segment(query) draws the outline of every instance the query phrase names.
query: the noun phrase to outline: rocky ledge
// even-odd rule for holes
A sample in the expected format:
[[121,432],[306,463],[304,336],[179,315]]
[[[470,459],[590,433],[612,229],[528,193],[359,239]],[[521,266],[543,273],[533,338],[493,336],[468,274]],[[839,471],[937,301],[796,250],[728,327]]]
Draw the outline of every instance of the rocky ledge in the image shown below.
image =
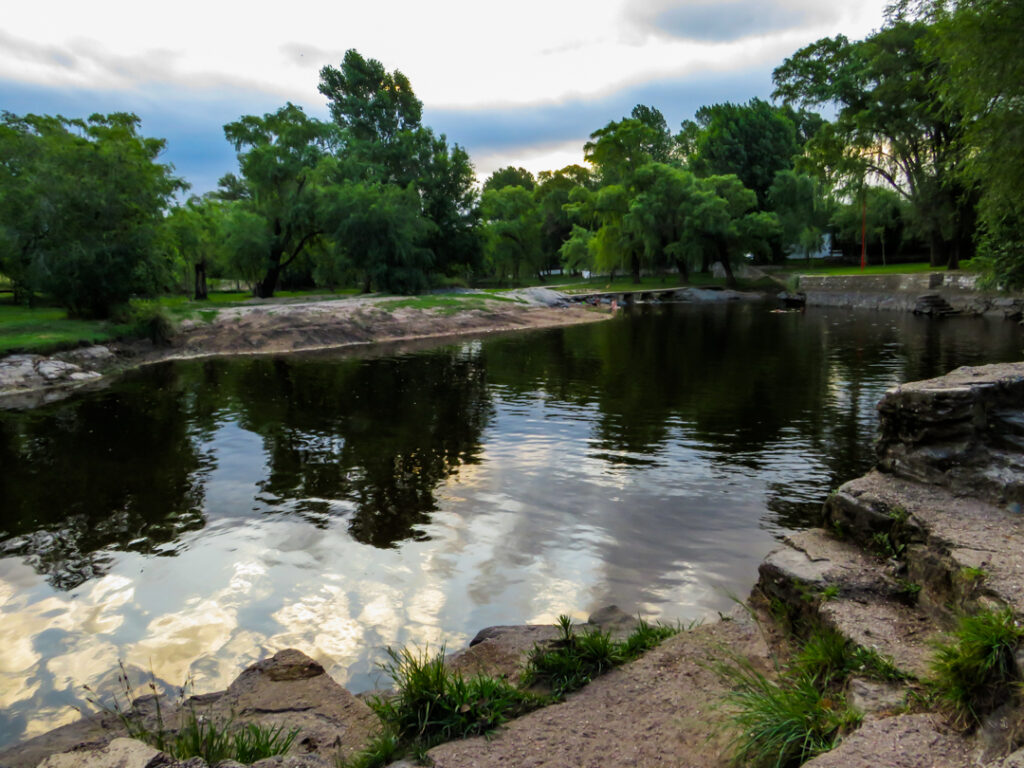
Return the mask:
[[[442,768],[554,766],[728,766],[728,713],[721,705],[731,684],[713,670],[725,657],[742,660],[771,679],[804,626],[829,628],[855,647],[874,653],[900,673],[886,683],[856,672],[846,681],[845,699],[864,715],[861,724],[832,750],[804,764],[813,768],[961,768],[1024,768],[1024,710],[1015,694],[996,702],[973,732],[955,728],[940,711],[923,702],[921,681],[930,673],[935,641],[951,629],[957,616],[986,608],[1005,609],[1024,617],[1024,449],[1024,363],[960,369],[944,377],[895,388],[881,401],[877,469],[840,487],[824,504],[821,528],[792,534],[761,564],[759,581],[746,609],[672,637],[639,659],[597,679],[561,703],[528,713],[489,737],[444,743],[426,753],[432,764]],[[378,726],[370,707],[330,679],[316,661],[290,649],[248,668],[226,691],[193,698],[189,703],[205,716],[302,729],[288,756],[259,761],[258,767],[323,768],[358,752]],[[177,763],[148,746],[124,738],[116,717],[93,716],[0,753],[0,765],[10,768],[84,766],[92,768],[202,768],[202,761]],[[493,627],[479,633],[469,648],[451,658],[451,665],[461,671],[513,678],[522,668],[526,651],[557,636],[555,627]],[[633,620],[612,608],[590,618],[592,625],[617,633],[628,631]],[[152,698],[135,702],[143,718],[155,716]],[[1017,679],[1024,668],[1024,652],[1017,650]]]

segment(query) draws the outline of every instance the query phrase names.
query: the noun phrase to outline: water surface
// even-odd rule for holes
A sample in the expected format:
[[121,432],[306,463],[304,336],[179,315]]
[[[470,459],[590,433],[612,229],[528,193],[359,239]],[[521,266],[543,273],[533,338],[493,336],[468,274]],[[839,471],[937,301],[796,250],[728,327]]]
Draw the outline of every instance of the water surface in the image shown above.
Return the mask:
[[938,375],[959,365],[1021,359],[1021,331],[1012,323],[974,319],[932,321],[903,314],[825,310],[773,315],[761,304],[643,306],[606,323],[475,340],[417,353],[356,359],[339,354],[202,361],[154,366],[129,375],[107,389],[30,412],[0,415],[0,745],[75,719],[84,684],[109,689],[118,659],[176,685],[191,677],[200,692],[225,687],[246,664],[284,647],[302,648],[354,691],[374,687],[384,645],[462,646],[484,625],[552,621],[563,612],[579,617],[610,602],[655,619],[690,620],[714,614],[751,589],[759,562],[782,533],[814,524],[828,491],[870,467],[878,397],[895,383]]

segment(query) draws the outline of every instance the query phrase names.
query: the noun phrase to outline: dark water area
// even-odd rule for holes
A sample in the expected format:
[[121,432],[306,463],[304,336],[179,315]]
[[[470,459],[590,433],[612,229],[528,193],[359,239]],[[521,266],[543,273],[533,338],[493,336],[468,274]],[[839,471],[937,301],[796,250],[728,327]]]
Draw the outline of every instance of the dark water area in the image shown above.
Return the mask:
[[928,320],[900,313],[811,310],[804,314],[771,314],[763,304],[642,306],[605,323],[462,342],[421,352],[356,358],[339,354],[198,361],[146,367],[99,391],[30,412],[0,412],[0,718],[0,746],[75,719],[84,684],[110,690],[118,660],[176,686],[190,677],[201,692],[225,687],[246,664],[284,647],[297,647],[319,659],[339,681],[358,692],[381,683],[376,667],[386,645],[462,646],[484,625],[552,621],[563,612],[579,618],[610,602],[657,620],[689,620],[714,615],[751,589],[759,562],[783,533],[815,524],[828,491],[870,468],[878,398],[895,383],[941,375],[956,366],[1022,359],[1022,332],[1013,322],[977,319]]

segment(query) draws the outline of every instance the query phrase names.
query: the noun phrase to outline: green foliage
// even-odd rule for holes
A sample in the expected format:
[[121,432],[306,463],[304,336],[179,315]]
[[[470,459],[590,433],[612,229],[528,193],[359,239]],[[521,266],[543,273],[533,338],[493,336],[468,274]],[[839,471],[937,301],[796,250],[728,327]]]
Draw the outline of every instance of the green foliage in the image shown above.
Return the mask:
[[381,768],[399,759],[402,755],[404,750],[401,740],[395,732],[388,729],[384,729],[373,737],[365,747],[349,759],[338,758],[335,762],[336,768]]
[[687,166],[700,177],[734,175],[738,177],[743,185],[756,193],[758,207],[764,208],[768,198],[768,193],[777,173],[792,168],[794,158],[801,150],[793,111],[786,107],[775,107],[757,97],[744,104],[722,103],[697,109],[695,123],[683,123],[682,134],[692,138],[683,142],[687,152]]
[[481,212],[484,222],[485,255],[492,270],[500,281],[510,278],[517,283],[523,271],[536,272],[540,269],[542,253],[540,249],[541,218],[532,194],[521,186],[506,186],[499,189],[485,190],[481,202]]
[[985,715],[1009,697],[1012,684],[1020,675],[1014,660],[1014,654],[1024,635],[1024,631],[1009,608],[962,617],[951,639],[938,645],[932,667],[930,686],[937,699],[947,707],[958,725],[969,727],[978,724]]
[[103,318],[134,294],[151,294],[165,285],[169,275],[169,261],[161,239],[161,220],[173,193],[185,185],[157,160],[166,143],[138,135],[139,118],[131,114],[93,115],[86,120],[32,115],[21,117],[5,112],[0,116],[0,270],[13,280],[17,299],[26,300],[37,292],[49,293],[75,316]]
[[[731,710],[730,719],[735,735],[732,741],[733,763],[738,766],[785,768],[799,765],[815,756],[832,748],[841,736],[858,725],[862,716],[847,705],[841,693],[828,688],[827,682],[800,669],[783,676],[778,682],[772,681],[744,658],[733,656],[712,666],[734,688],[726,697],[726,706]],[[819,663],[832,661],[827,654],[832,650],[824,647],[819,650],[827,655]]]
[[594,678],[621,664],[636,658],[668,637],[678,633],[679,628],[663,625],[651,625],[641,619],[632,633],[622,642],[613,641],[610,633],[590,628],[580,635],[575,632],[569,616],[559,616],[560,638],[549,646],[536,645],[530,654],[523,678],[524,684],[544,683],[557,698],[585,686]]
[[485,180],[483,187],[484,192],[491,190],[498,190],[508,187],[517,186],[532,192],[536,186],[536,179],[530,171],[520,167],[507,166],[496,170]]
[[261,297],[273,297],[282,271],[295,261],[324,231],[317,214],[322,181],[334,166],[330,156],[336,137],[331,125],[306,116],[300,107],[289,103],[276,111],[262,116],[248,115],[224,126],[225,136],[236,149],[242,179],[229,175],[220,180],[221,196],[235,204],[225,221],[228,259],[248,276],[262,276],[256,283],[255,294]]
[[447,668],[443,650],[431,657],[425,649],[420,655],[406,649],[399,651],[388,648],[389,661],[382,667],[395,683],[395,696],[374,699],[371,704],[387,730],[405,744],[419,744],[431,746],[444,741],[487,733],[507,721],[541,705],[544,700],[520,690],[506,681],[480,676],[465,678],[461,673]]

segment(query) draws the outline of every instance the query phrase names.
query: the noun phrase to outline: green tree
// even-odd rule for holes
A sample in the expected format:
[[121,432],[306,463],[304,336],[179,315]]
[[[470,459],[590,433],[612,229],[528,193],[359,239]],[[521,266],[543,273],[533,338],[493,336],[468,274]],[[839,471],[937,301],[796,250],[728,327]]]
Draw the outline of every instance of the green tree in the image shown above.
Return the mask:
[[432,265],[432,252],[423,245],[431,230],[431,222],[421,214],[419,194],[413,185],[403,188],[396,185],[361,181],[333,185],[325,189],[320,204],[320,219],[338,249],[331,252],[330,258],[345,260],[338,268],[349,268],[361,275],[364,293],[374,288],[393,293],[415,293],[427,287],[427,276]]
[[544,171],[539,174],[538,183],[534,191],[534,199],[539,209],[541,218],[541,247],[545,269],[554,269],[561,261],[561,247],[570,238],[574,227],[568,208],[572,190],[579,186],[587,187],[593,184],[591,172],[579,165],[570,165],[556,171]]
[[[222,188],[238,197],[237,204],[247,215],[243,217],[231,216],[232,225],[243,222],[247,237],[231,239],[235,245],[243,243],[248,247],[261,246],[261,253],[234,254],[233,261],[262,260],[262,277],[255,284],[254,295],[265,298],[273,296],[281,274],[324,230],[317,217],[318,201],[327,171],[336,167],[334,163],[323,163],[333,153],[335,133],[331,125],[306,116],[300,107],[289,103],[275,112],[259,116],[248,115],[224,126],[225,135],[237,150],[244,191],[239,188],[239,180],[232,176],[222,179]],[[255,238],[250,230],[253,215],[262,219],[265,232],[263,237]]]
[[831,211],[829,202],[822,190],[820,181],[811,175],[798,173],[791,170],[784,170],[777,173],[767,195],[767,204],[778,216],[783,246],[804,252],[805,258],[809,258],[811,252],[819,249],[824,241],[824,236],[830,220]]
[[647,154],[656,162],[667,164],[672,162],[675,142],[662,112],[653,106],[638,104],[631,111],[630,118],[641,122],[653,131],[650,143],[646,149]]
[[526,169],[521,167],[508,166],[496,170],[486,179],[483,185],[483,191],[500,189],[511,186],[518,186],[530,191],[534,190],[536,186],[536,179],[532,173]]
[[138,134],[139,119],[131,113],[95,114],[86,120],[3,113],[0,125],[0,269],[15,281],[21,295],[43,290],[52,294],[72,315],[103,317],[134,294],[155,292],[169,280],[170,263],[160,241],[162,218],[175,192],[186,185],[171,175],[171,167],[157,162],[166,142],[160,139],[146,138]]
[[613,121],[591,134],[590,139],[584,146],[584,159],[597,168],[602,184],[629,184],[637,169],[653,159],[652,149],[659,145],[660,137],[658,131],[640,120],[631,118],[618,121]]
[[688,260],[696,253],[684,237],[687,216],[691,214],[691,206],[696,189],[694,176],[687,171],[659,163],[651,163],[640,168],[635,177],[636,192],[629,205],[629,210],[624,219],[626,227],[641,241],[647,263],[658,268],[673,266],[677,269],[683,282],[689,282]]
[[517,283],[520,279],[523,268],[539,274],[540,266],[540,243],[541,225],[539,213],[531,193],[519,185],[484,191],[482,196],[481,211],[484,223],[485,254],[495,274],[502,282],[509,276]]
[[224,232],[223,222],[224,216],[223,208],[225,204],[215,198],[191,196],[184,205],[175,206],[166,218],[165,225],[168,231],[170,242],[180,261],[192,274],[194,300],[208,299],[207,274],[221,258]]
[[979,215],[981,226],[981,251],[990,261],[995,282],[1016,289],[1024,287],[1024,200],[1019,190],[1024,173],[1024,59],[1021,55],[1020,31],[1024,26],[1024,6],[1016,0],[956,0],[950,4],[934,2],[927,9],[933,32],[925,49],[943,63],[947,76],[934,83],[943,102],[953,105],[964,117],[963,141],[968,150],[961,169],[967,181],[979,190]]
[[946,67],[926,49],[930,30],[928,23],[898,20],[862,41],[852,42],[843,36],[822,39],[798,51],[774,71],[775,96],[806,106],[834,105],[839,110],[835,122],[824,125],[807,147],[812,164],[830,180],[854,191],[866,183],[886,183],[910,202],[923,235],[928,239],[933,265],[946,264],[955,270],[962,252],[967,252],[973,225],[974,197],[962,182],[964,120],[961,113],[939,98],[938,85],[946,77]]
[[697,252],[708,255],[711,261],[720,263],[725,271],[727,287],[737,287],[732,265],[748,253],[766,253],[772,239],[779,235],[779,223],[774,213],[758,211],[756,194],[745,187],[736,175],[725,175],[698,179],[694,190],[687,203],[681,240],[682,248],[691,253]]
[[700,177],[735,174],[745,187],[755,192],[759,208],[765,209],[769,189],[777,172],[793,168],[793,158],[802,151],[793,111],[784,107],[776,107],[755,97],[745,104],[724,103],[701,107],[696,114],[694,122],[684,122],[678,141],[685,154],[687,167]]

